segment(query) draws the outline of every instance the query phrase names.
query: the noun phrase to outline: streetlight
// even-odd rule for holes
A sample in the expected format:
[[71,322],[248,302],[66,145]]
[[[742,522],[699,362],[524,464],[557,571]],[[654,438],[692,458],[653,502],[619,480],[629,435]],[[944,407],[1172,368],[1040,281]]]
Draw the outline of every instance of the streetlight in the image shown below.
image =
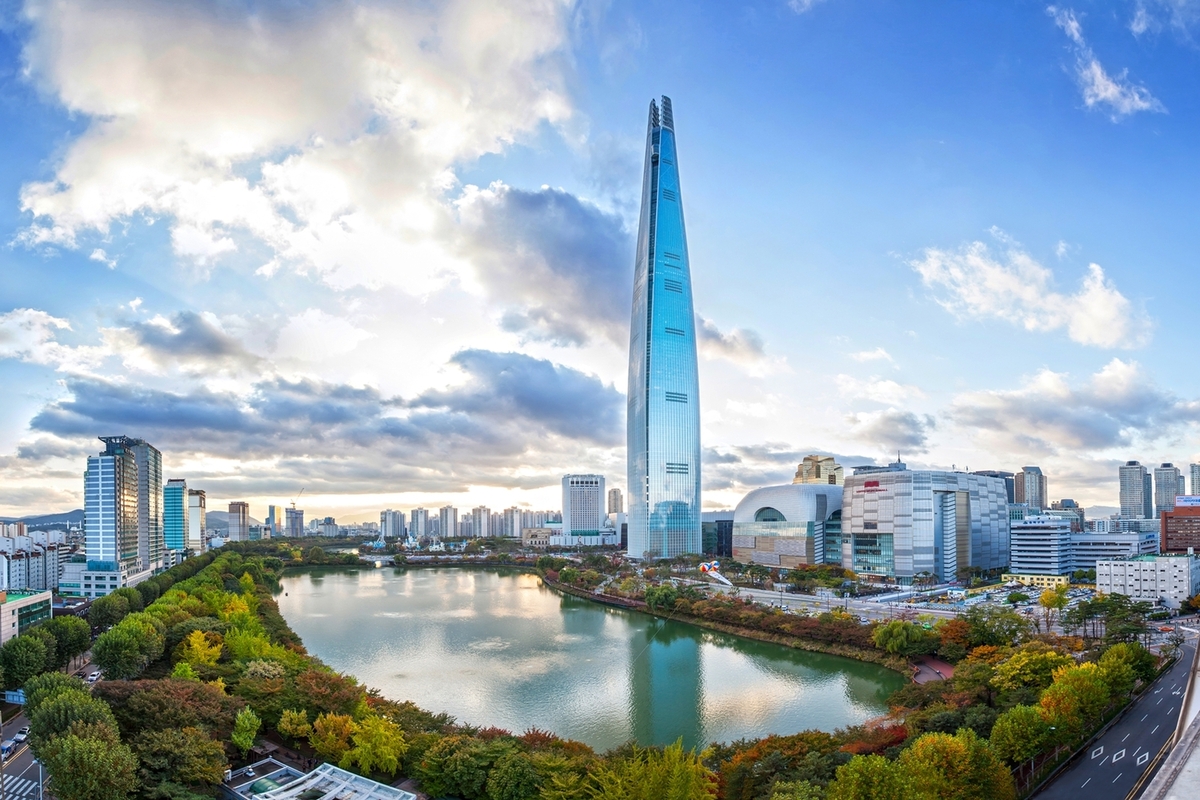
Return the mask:
[[37,764],[39,769],[38,800],[43,800],[43,765],[39,759],[34,759],[33,763]]

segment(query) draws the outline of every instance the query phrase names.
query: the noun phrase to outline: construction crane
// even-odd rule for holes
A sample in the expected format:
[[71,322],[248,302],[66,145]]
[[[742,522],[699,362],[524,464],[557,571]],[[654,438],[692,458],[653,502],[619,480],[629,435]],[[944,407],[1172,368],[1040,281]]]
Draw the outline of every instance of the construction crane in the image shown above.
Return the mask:
[[294,511],[296,507],[296,502],[303,494],[306,488],[302,488],[296,496],[291,502],[291,507]]

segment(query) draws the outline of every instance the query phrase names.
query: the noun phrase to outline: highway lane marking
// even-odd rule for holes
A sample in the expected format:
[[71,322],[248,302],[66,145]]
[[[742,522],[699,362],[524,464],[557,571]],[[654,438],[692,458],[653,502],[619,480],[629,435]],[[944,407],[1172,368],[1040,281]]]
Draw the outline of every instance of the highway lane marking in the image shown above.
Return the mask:
[[1137,765],[1140,766],[1146,763],[1149,759],[1150,755],[1148,751],[1137,758]]
[[1161,725],[1156,725],[1154,729],[1151,731],[1151,735],[1152,735],[1157,731],[1160,726]]
[[1145,714],[1141,720],[1142,721],[1144,722],[1148,716],[1148,712],[1146,715]]
[[1119,773],[1117,777],[1113,779],[1112,783],[1114,783],[1122,777],[1123,773],[1124,772],[1120,773]]
[[1090,782],[1091,778],[1090,777],[1081,785],[1081,789],[1085,787]]
[[1163,698],[1160,698],[1156,704],[1161,704]]
[[1112,756],[1112,762],[1114,763],[1120,760],[1124,757],[1126,752],[1124,748],[1117,753]]
[[1103,766],[1108,760],[1108,756],[1104,756],[1106,757],[1101,761],[1099,766]]
[[1174,707],[1173,705],[1170,710],[1168,712],[1168,716],[1169,716],[1173,713]]
[[1122,739],[1122,743],[1126,741],[1131,735],[1131,732],[1130,734],[1126,734],[1126,736]]
[[1102,754],[1103,754],[1104,748],[1103,746],[1099,746],[1092,751],[1091,756],[1092,760]]

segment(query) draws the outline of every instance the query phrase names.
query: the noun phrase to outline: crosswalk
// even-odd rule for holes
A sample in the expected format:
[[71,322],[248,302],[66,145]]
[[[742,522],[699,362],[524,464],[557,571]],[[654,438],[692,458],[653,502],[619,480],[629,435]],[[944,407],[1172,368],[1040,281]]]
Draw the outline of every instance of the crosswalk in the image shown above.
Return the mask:
[[7,775],[3,775],[3,797],[7,800],[36,800],[38,796],[38,782],[36,778],[30,779]]

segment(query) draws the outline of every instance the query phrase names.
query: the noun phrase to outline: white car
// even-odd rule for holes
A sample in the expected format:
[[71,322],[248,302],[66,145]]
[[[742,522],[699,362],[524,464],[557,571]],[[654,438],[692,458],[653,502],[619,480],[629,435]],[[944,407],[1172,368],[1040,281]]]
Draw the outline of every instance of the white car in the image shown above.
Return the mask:
[[90,674],[87,678],[87,683],[94,683],[99,680],[102,676],[101,671],[95,671]]

